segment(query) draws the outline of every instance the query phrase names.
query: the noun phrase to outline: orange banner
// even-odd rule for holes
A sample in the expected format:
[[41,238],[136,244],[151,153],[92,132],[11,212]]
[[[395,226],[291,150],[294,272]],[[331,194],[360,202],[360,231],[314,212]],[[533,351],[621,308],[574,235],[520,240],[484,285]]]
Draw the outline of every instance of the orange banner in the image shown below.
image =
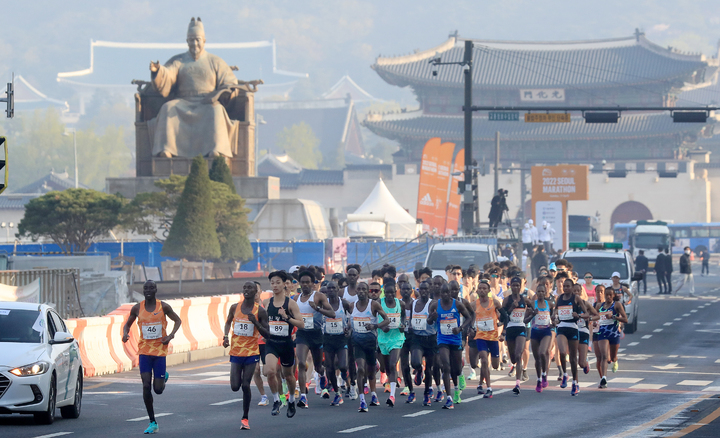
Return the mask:
[[433,225],[438,235],[445,235],[445,228],[449,196],[448,195],[452,164],[452,160],[456,144],[448,142],[441,145],[437,163],[437,177],[436,196],[435,217]]
[[437,189],[438,154],[440,153],[441,143],[441,139],[436,137],[428,140],[424,147],[419,181],[417,218],[422,220],[422,232],[432,232],[435,222],[436,193]]
[[451,236],[457,234],[459,222],[460,210],[460,204],[462,199],[462,195],[458,193],[458,189],[460,181],[464,181],[464,158],[465,151],[463,147],[456,155],[453,168],[453,173],[461,173],[458,175],[453,175],[450,187],[450,194],[447,211],[445,226],[445,236]]

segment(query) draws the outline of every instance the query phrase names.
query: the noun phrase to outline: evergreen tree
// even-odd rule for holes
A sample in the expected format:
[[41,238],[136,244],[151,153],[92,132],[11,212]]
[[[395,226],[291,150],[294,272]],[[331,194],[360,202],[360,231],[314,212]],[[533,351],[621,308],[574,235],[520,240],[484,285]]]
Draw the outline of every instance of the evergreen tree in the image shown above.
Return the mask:
[[237,193],[233,181],[230,169],[227,164],[225,157],[216,157],[213,162],[209,175],[210,179],[214,181],[226,184],[230,189],[233,193]]
[[221,255],[220,246],[216,230],[215,217],[215,208],[212,197],[212,188],[205,160],[201,155],[193,160],[190,174],[187,179],[169,235],[163,246],[162,255],[167,257],[182,258],[193,260],[218,259]]
[[213,182],[213,200],[215,204],[215,218],[216,228],[221,250],[220,260],[225,261],[231,260],[236,261],[244,261],[252,259],[253,253],[248,237],[251,232],[251,227],[247,217],[249,209],[245,208],[245,200],[230,190],[224,183]]

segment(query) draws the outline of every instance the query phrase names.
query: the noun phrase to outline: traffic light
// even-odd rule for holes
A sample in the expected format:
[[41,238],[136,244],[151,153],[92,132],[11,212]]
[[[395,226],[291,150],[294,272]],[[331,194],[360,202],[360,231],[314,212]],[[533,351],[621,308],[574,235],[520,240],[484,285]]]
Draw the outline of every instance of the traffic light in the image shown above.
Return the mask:
[[2,148],[3,154],[0,158],[0,172],[4,172],[4,176],[3,181],[0,185],[0,194],[5,191],[8,185],[8,170],[7,161],[8,157],[7,146],[7,142],[5,137],[0,137],[0,145]]

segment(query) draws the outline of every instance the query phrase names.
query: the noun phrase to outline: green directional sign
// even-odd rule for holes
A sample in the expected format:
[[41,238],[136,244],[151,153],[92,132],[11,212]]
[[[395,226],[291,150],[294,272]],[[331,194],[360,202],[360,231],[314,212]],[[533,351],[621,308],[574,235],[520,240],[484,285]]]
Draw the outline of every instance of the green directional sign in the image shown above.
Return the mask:
[[492,111],[488,113],[488,117],[489,121],[519,121],[519,112],[503,111],[497,112],[499,111]]

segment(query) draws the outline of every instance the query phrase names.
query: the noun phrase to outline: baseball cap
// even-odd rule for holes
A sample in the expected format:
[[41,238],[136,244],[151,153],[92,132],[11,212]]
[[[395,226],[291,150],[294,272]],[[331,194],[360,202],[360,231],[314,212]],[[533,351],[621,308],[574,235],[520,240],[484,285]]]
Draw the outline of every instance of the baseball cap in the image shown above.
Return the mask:
[[291,274],[295,273],[295,272],[299,271],[299,265],[292,265],[294,266],[290,267],[288,273]]
[[557,269],[555,263],[551,263],[548,269],[553,271],[557,271]]
[[621,276],[619,272],[616,271],[612,273],[611,278],[613,277],[617,277],[620,278]]

